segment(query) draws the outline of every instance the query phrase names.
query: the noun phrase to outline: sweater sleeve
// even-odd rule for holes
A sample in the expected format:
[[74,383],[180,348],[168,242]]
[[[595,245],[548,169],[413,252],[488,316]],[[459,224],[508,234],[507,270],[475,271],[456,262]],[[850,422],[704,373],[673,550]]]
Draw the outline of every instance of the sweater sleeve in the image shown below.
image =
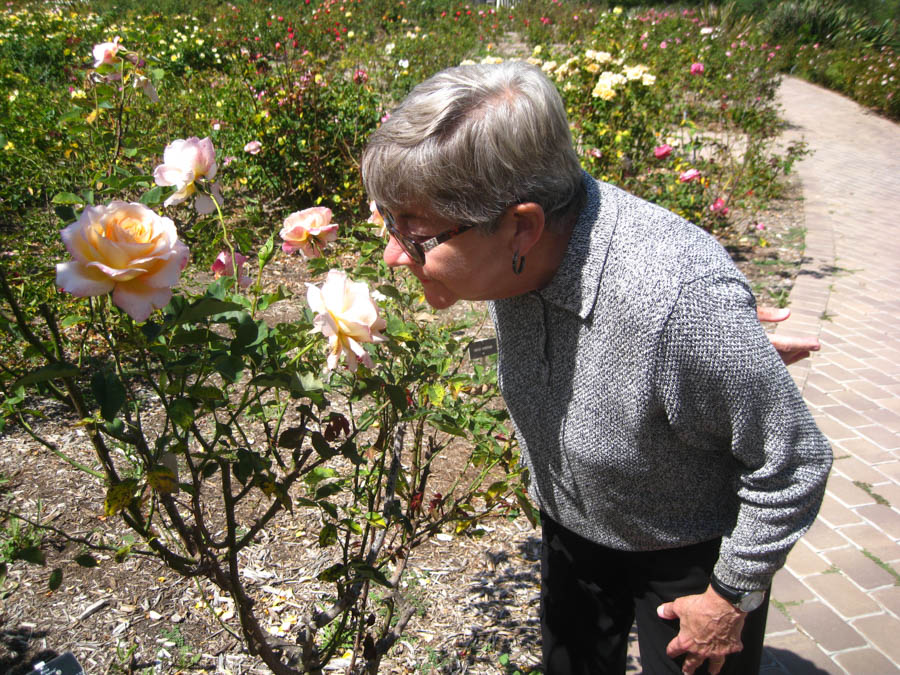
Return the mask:
[[[727,584],[746,589],[766,588],[799,537],[810,527],[819,510],[832,460],[830,445],[815,424],[797,388],[756,317],[755,300],[745,280],[735,271],[701,277],[683,285],[659,339],[656,378],[657,391],[673,431],[686,448],[731,455],[723,465],[732,469],[721,479],[730,482],[738,502],[733,528],[724,534],[715,575]],[[702,485],[696,497],[703,499]]]

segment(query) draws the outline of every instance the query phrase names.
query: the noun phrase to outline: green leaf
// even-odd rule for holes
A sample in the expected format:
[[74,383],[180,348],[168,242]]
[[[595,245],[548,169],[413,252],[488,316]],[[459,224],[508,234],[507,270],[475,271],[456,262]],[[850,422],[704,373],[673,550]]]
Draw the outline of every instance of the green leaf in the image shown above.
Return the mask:
[[75,561],[79,566],[87,568],[93,568],[98,566],[97,560],[91,555],[87,553],[76,556]]
[[331,458],[338,454],[338,450],[334,448],[328,443],[320,432],[314,432],[311,436],[311,441],[314,448],[321,457],[326,460]]
[[42,367],[25,375],[14,383],[11,388],[15,389],[19,387],[60,378],[68,378],[77,376],[80,371],[78,367],[72,364],[64,363],[54,363]]
[[387,297],[400,301],[402,297],[399,291],[392,285],[387,284],[383,284],[377,287],[378,291]]
[[346,572],[346,568],[343,564],[336,563],[323,570],[317,577],[320,581],[331,582],[335,582],[345,576]]
[[302,447],[302,443],[306,433],[306,429],[302,427],[293,427],[282,432],[278,440],[278,447],[293,449]]
[[262,268],[271,260],[274,255],[275,250],[274,243],[274,234],[271,234],[267,240],[260,248],[258,254],[258,263]]
[[55,568],[51,573],[49,579],[48,586],[50,591],[56,591],[61,585],[63,578],[63,573],[61,568]]
[[173,324],[195,323],[205,318],[218,314],[230,311],[236,311],[242,309],[239,304],[213,298],[202,298],[186,308],[173,320]]
[[84,323],[88,321],[87,317],[75,315],[70,315],[65,317],[60,320],[60,327],[65,328]]
[[191,425],[194,419],[194,411],[193,404],[187,399],[182,398],[177,400],[170,406],[169,415],[173,422],[184,429],[188,429]]
[[65,223],[69,223],[76,220],[77,216],[73,208],[67,205],[63,205],[54,207],[54,211],[60,220]]
[[237,382],[240,378],[240,374],[243,369],[243,362],[239,357],[233,356],[220,356],[214,360],[213,364],[217,372],[226,380],[231,383]]
[[366,520],[371,524],[376,527],[383,528],[387,528],[387,523],[382,514],[377,512],[368,512],[365,516]]
[[320,547],[325,548],[337,542],[337,528],[331,523],[327,523],[322,529],[319,534],[318,541]]
[[371,580],[385,587],[390,587],[390,583],[383,573],[379,570],[372,566],[361,562],[351,562],[351,567],[359,577]]
[[130,554],[132,546],[128,544],[117,549],[114,555],[114,560],[118,563],[122,563]]
[[101,415],[108,423],[113,421],[126,400],[126,390],[116,374],[108,371],[96,371],[91,379],[91,390],[100,406]]
[[404,412],[408,406],[408,401],[405,390],[401,387],[397,385],[386,384],[385,389],[392,404],[395,408],[401,412]]
[[163,188],[160,186],[156,186],[144,193],[139,200],[140,203],[147,206],[155,206],[159,204],[163,201]]
[[246,484],[247,481],[253,473],[253,461],[249,452],[244,449],[242,449],[237,452],[238,460],[233,466],[233,472],[235,476],[242,484]]
[[337,474],[335,470],[327,467],[317,467],[312,470],[304,477],[304,481],[309,485],[313,487],[322,481],[336,476]]
[[60,192],[55,195],[51,201],[52,204],[71,205],[84,204],[84,199],[81,197],[71,192]]
[[44,565],[46,561],[43,553],[38,546],[29,546],[15,551],[11,557],[14,560],[21,560],[33,564]]

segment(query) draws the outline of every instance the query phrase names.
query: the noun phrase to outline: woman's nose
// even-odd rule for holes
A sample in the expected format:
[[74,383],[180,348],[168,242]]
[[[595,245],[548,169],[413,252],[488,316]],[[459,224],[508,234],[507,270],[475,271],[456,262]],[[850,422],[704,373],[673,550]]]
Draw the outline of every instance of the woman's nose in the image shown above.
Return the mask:
[[391,235],[383,253],[383,258],[388,267],[411,266],[415,263],[392,235]]

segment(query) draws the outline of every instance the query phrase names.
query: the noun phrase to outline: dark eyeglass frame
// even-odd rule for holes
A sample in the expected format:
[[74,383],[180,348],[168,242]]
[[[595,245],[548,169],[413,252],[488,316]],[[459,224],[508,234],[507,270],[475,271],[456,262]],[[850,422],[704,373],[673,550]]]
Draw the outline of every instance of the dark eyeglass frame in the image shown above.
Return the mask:
[[376,204],[376,208],[383,219],[386,228],[392,237],[396,240],[411,259],[418,265],[425,265],[425,253],[439,245],[460,234],[477,226],[474,225],[463,225],[449,229],[435,236],[420,242],[397,230],[395,221],[391,213],[380,205]]

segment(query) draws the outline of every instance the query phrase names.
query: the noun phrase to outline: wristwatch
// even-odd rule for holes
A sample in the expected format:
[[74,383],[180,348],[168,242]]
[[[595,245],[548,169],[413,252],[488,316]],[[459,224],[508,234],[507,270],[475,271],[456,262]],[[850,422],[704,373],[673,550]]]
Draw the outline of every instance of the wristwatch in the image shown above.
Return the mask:
[[710,580],[710,585],[716,593],[729,602],[737,609],[744,612],[750,612],[761,606],[765,598],[766,590],[743,590],[735,588],[725,584],[717,579],[715,575],[711,575]]

